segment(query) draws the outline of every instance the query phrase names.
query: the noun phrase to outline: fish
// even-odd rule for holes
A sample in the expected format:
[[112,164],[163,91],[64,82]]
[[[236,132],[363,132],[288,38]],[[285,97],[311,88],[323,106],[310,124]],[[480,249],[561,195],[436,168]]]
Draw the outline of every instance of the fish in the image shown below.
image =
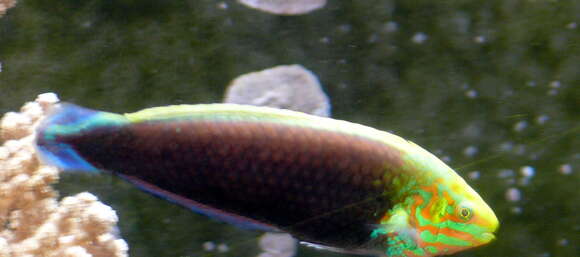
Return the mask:
[[393,134],[360,124],[287,110],[234,104],[202,104],[153,107],[132,113],[120,114],[89,109],[69,103],[59,103],[37,129],[36,148],[41,161],[68,171],[104,172],[119,176],[145,191],[204,215],[248,229],[288,233],[309,245],[345,253],[393,257],[426,257],[452,254],[489,243],[494,240],[499,221],[491,208],[455,171],[434,155],[416,144]]

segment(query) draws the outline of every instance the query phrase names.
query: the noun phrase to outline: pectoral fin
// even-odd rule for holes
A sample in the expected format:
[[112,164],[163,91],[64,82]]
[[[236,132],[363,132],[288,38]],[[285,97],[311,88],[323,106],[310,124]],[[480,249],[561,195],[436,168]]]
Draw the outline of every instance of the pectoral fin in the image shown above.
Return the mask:
[[382,220],[380,224],[378,224],[371,234],[372,241],[377,242],[382,242],[382,247],[387,249],[383,252],[389,257],[407,257],[406,253],[418,249],[417,240],[417,230],[411,226],[409,222],[410,218],[408,213],[402,205],[396,205]]

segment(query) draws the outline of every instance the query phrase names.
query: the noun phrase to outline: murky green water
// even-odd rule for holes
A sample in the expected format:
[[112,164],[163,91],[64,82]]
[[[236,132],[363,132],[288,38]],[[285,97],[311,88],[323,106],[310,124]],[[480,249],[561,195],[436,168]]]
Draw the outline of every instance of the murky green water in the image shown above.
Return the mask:
[[[544,257],[577,256],[580,251],[580,191],[580,139],[580,42],[579,23],[580,1],[332,1],[323,9],[304,16],[280,17],[249,9],[231,1],[192,0],[188,1],[123,0],[117,1],[50,1],[28,0],[20,3],[0,20],[0,113],[13,110],[42,92],[56,92],[64,100],[94,108],[118,112],[130,112],[146,107],[171,104],[220,102],[227,84],[238,75],[283,64],[300,64],[317,74],[333,104],[333,117],[361,123],[393,132],[414,141],[440,156],[459,171],[496,211],[502,224],[496,242],[482,248],[462,253],[456,256],[531,256]],[[258,233],[244,231],[202,217],[141,192],[120,180],[107,176],[65,175],[58,186],[62,196],[89,190],[118,211],[122,236],[129,242],[131,256],[254,256]],[[224,254],[203,252],[202,244],[208,241],[227,244],[230,250]],[[297,256],[342,256],[301,247]]]

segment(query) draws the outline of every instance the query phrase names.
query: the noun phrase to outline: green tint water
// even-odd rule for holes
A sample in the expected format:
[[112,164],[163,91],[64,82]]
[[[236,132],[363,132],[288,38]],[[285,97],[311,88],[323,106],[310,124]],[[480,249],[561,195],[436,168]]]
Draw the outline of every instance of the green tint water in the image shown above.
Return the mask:
[[[222,9],[216,1],[204,0],[175,1],[52,1],[22,0],[0,20],[0,113],[15,109],[38,94],[49,91],[58,93],[61,98],[87,107],[115,112],[131,112],[147,107],[172,104],[220,102],[228,82],[241,74],[278,65],[299,63],[317,74],[332,101],[333,116],[390,131],[413,141],[443,158],[464,177],[495,211],[502,223],[496,241],[482,248],[460,253],[455,256],[503,256],[574,257],[580,250],[580,216],[579,168],[580,78],[579,1],[330,1],[324,9],[299,17],[279,17],[248,9],[232,1],[224,1],[228,8]],[[230,250],[215,256],[255,256],[257,233],[244,231],[215,222],[145,194],[117,179],[107,176],[65,175],[58,186],[62,196],[84,191],[93,192],[119,212],[121,233],[130,245],[130,256],[210,256],[201,249],[204,242],[227,243]],[[299,256],[343,256],[334,253],[300,248]],[[522,193],[519,201],[508,201],[505,194],[511,189]],[[527,166],[534,168],[534,177],[525,177],[520,171]]]

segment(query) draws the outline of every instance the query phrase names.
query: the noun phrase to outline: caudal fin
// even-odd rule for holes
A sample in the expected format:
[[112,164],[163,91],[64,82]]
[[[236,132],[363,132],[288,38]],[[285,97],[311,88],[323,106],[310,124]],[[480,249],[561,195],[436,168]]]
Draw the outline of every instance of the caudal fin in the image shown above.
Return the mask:
[[92,172],[97,172],[98,169],[85,160],[75,149],[74,145],[67,142],[68,138],[77,136],[81,136],[95,127],[127,123],[128,121],[121,115],[93,110],[85,108],[69,103],[61,103],[54,107],[50,114],[40,125],[37,130],[36,147],[41,160],[46,163],[64,170],[74,170]]

